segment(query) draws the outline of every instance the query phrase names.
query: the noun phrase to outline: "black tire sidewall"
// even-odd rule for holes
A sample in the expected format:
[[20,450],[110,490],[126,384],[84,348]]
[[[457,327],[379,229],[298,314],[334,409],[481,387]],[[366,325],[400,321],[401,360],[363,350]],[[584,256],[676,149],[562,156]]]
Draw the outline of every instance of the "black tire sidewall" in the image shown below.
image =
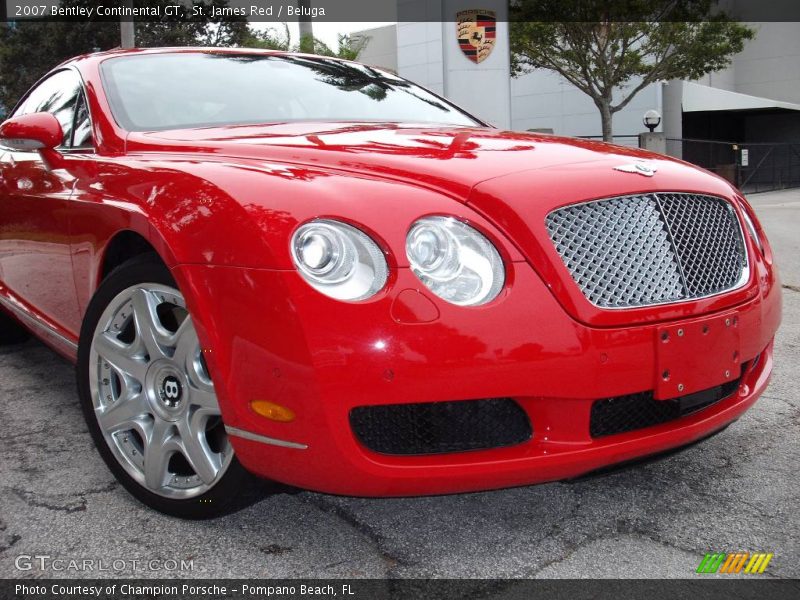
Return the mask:
[[155,255],[145,255],[128,261],[111,272],[101,284],[88,306],[81,329],[76,369],[79,399],[87,425],[96,447],[107,466],[126,490],[143,503],[160,512],[181,518],[192,519],[212,518],[235,510],[237,498],[241,489],[250,477],[234,456],[226,473],[210,490],[200,496],[185,500],[165,498],[148,490],[131,477],[119,463],[106,442],[95,415],[94,405],[90,389],[89,358],[95,330],[101,316],[111,301],[122,291],[137,284],[154,283],[178,288],[169,270]]

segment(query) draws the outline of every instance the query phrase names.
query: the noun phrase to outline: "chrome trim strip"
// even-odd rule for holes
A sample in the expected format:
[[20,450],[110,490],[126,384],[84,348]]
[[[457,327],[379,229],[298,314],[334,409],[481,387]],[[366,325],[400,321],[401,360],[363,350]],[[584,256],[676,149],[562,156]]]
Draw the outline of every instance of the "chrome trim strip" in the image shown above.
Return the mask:
[[303,450],[309,447],[305,444],[297,443],[264,436],[226,425],[225,429],[228,434],[245,439],[266,444],[289,448]]
[[48,324],[36,317],[13,300],[0,295],[0,303],[19,317],[32,326],[45,334],[57,338],[55,339],[76,352],[79,345],[63,335]]

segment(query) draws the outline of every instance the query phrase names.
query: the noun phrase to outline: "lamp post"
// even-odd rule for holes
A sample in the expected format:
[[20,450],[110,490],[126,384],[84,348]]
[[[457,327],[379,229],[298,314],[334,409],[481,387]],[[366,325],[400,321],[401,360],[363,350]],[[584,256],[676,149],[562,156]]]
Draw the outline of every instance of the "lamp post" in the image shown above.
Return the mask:
[[659,112],[651,109],[647,111],[644,115],[643,120],[643,124],[648,128],[651,133],[654,132],[655,128],[658,127],[662,120],[661,116]]
[[662,118],[659,112],[655,110],[648,110],[643,117],[643,124],[650,132],[644,132],[639,134],[639,147],[645,149],[661,154],[667,154],[666,143],[666,137],[665,133],[655,132],[655,129],[662,123]]

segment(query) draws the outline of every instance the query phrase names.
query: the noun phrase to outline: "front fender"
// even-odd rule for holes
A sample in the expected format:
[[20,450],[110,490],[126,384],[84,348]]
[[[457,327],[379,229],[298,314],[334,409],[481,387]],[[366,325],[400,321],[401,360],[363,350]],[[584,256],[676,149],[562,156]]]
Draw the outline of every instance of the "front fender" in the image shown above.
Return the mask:
[[[77,183],[74,194],[73,229],[86,238],[93,237],[92,244],[98,252],[119,230],[130,229],[148,239],[171,267],[178,264],[205,264],[254,268],[293,269],[289,248],[291,233],[301,223],[313,218],[326,216],[350,221],[375,236],[400,266],[405,266],[405,235],[413,221],[426,214],[453,214],[474,222],[496,237],[500,237],[489,223],[461,203],[437,192],[409,184],[297,166],[259,162],[226,161],[219,157],[199,160],[195,157],[155,158],[143,155],[126,158],[124,162],[97,161],[92,178],[83,178]],[[515,261],[521,258],[508,243],[503,245]]]

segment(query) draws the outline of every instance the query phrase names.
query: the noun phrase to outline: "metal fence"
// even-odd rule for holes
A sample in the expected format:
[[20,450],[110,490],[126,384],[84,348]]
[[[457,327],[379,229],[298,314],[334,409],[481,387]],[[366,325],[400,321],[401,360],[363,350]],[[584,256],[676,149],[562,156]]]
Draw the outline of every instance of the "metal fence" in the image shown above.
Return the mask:
[[667,138],[667,153],[715,172],[737,186],[745,193],[754,193],[800,186],[800,143],[736,143],[705,140]]
[[[745,193],[754,193],[800,186],[800,143],[741,143],[682,138],[667,138],[666,143],[667,154],[687,161],[718,174],[738,187]],[[613,143],[621,146],[638,147],[638,135],[620,135],[614,137]],[[597,136],[584,136],[588,139],[603,139]]]

